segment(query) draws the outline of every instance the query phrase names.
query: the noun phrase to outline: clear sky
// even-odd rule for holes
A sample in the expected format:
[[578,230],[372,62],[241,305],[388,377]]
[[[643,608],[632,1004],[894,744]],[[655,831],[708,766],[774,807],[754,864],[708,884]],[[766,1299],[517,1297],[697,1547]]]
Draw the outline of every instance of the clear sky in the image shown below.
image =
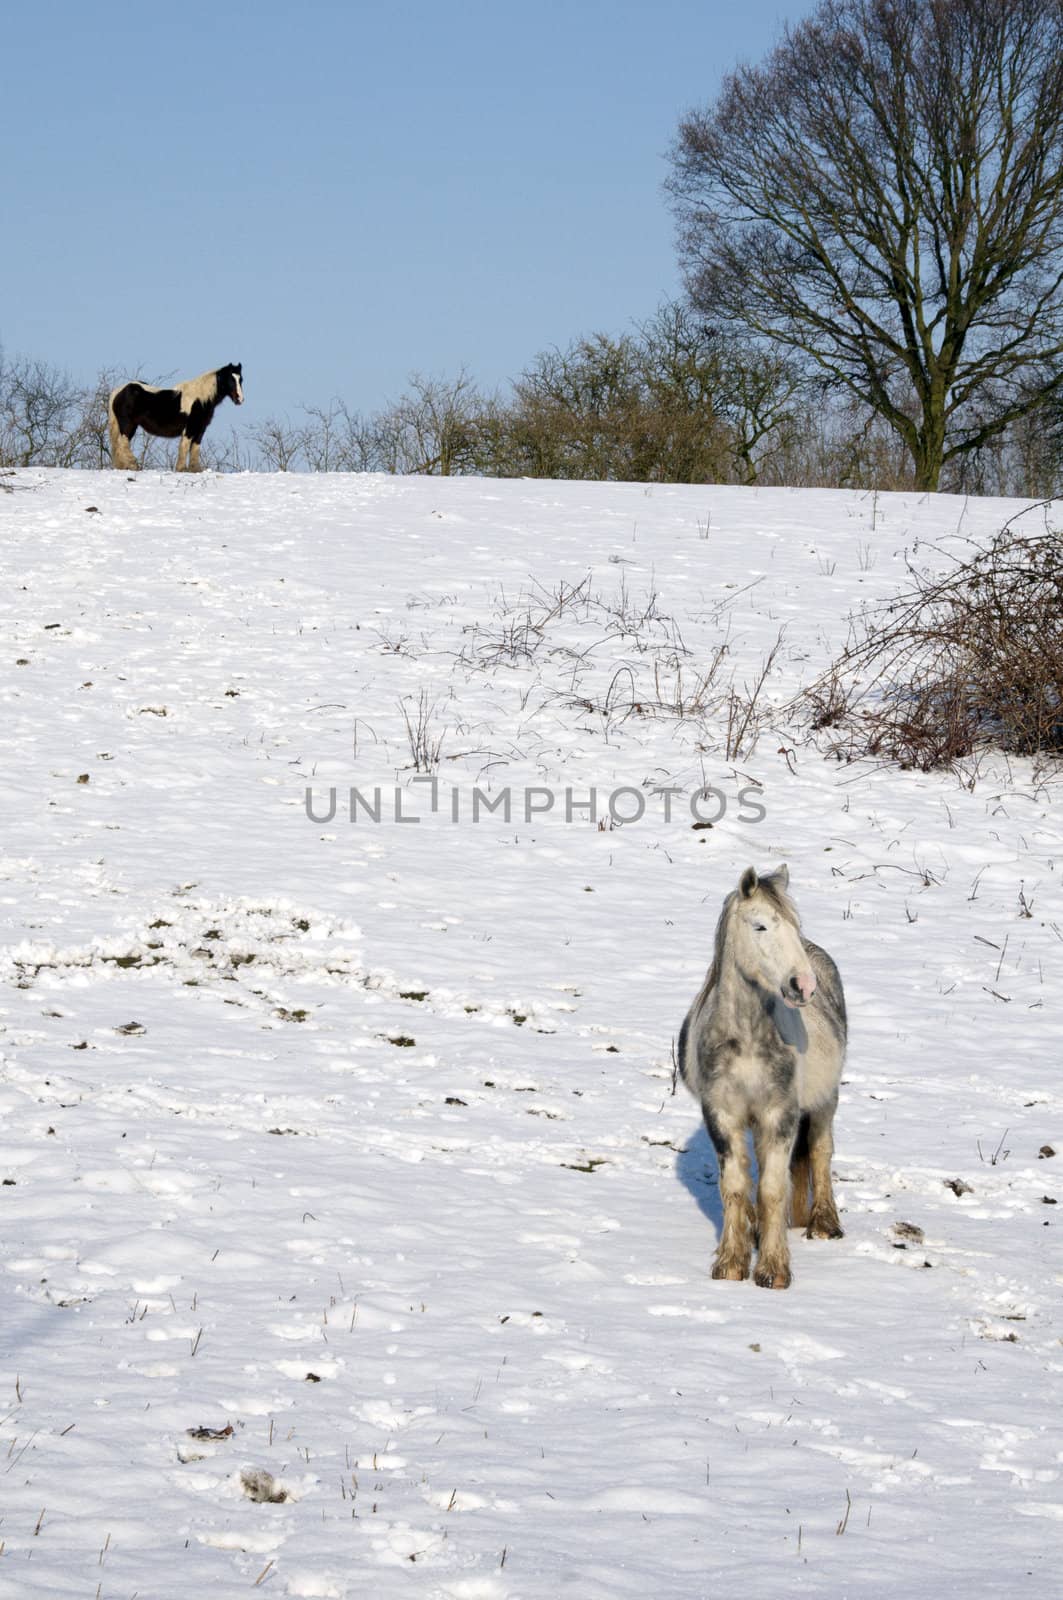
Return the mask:
[[668,148],[683,110],[711,100],[724,73],[739,60],[758,60],[811,4],[785,0],[311,0],[222,0],[102,7],[75,0],[34,0],[3,12],[0,108],[0,341],[7,353],[40,356],[87,380],[103,365],[182,378],[233,359],[244,362],[250,419],[338,395],[365,411],[400,393],[409,372],[454,373],[462,364],[488,388],[518,374],[537,351],[597,329],[621,332],[679,290],[670,213],[662,189]]

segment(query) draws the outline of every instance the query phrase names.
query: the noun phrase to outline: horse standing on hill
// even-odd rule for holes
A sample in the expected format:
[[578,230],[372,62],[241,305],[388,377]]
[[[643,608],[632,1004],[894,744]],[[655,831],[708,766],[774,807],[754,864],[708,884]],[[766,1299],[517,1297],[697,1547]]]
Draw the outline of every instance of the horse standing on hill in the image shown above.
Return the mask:
[[[750,866],[725,901],[716,929],[714,958],[702,989],[682,1025],[678,1045],[679,1068],[687,1087],[700,1098],[706,1125],[718,1156],[723,1225],[712,1271],[713,1278],[739,1280],[749,1277],[754,1240],[758,1243],[755,1283],[783,1290],[791,1281],[786,1219],[792,1191],[792,1221],[814,1239],[842,1237],[832,1189],[833,1122],[847,1037],[846,1011],[840,974],[830,955],[802,937],[797,910],[788,893],[789,871],[784,865],[763,878]],[[755,1207],[746,1136],[752,1130],[759,1176]]]
[[170,388],[162,388],[131,380],[112,391],[109,401],[109,429],[113,467],[123,470],[139,470],[131,449],[131,441],[139,426],[150,434],[166,438],[180,437],[176,471],[200,471],[200,443],[218,404],[227,397],[238,405],[243,403],[242,364],[230,364]]

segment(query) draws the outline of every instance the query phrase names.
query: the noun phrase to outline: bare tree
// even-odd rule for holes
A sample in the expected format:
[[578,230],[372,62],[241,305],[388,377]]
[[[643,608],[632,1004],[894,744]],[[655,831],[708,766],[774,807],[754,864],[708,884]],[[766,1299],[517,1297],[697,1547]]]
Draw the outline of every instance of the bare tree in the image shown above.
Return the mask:
[[714,105],[681,121],[669,183],[681,223],[681,254],[693,303],[704,313],[790,347],[807,367],[885,418],[910,453],[918,487],[935,489],[945,465],[981,448],[1010,424],[1046,404],[1063,384],[1063,10],[1058,0],[825,0],[811,18],[790,29],[766,64],[733,72]]
[[566,350],[554,349],[541,353],[514,384],[516,408],[531,475],[581,479],[632,479],[642,476],[631,458],[639,446],[632,426],[640,408],[642,382],[635,340],[627,335],[616,338],[599,333],[575,340]]
[[77,428],[80,395],[70,376],[46,362],[20,357],[7,362],[0,354],[0,464],[8,466],[73,465],[71,439]]
[[756,341],[734,337],[720,342],[717,406],[730,423],[730,451],[739,481],[748,485],[757,482],[772,465],[783,459],[793,444],[798,422],[797,401],[806,387],[796,363],[781,350]]
[[795,429],[803,383],[794,361],[755,342],[726,334],[681,304],[666,303],[632,335],[614,337],[601,333],[575,340],[570,346],[541,353],[515,384],[513,404],[496,417],[496,433],[508,444],[507,464],[530,475],[657,482],[755,481],[786,449]]
[[641,408],[645,415],[644,428],[653,440],[653,459],[644,458],[645,476],[655,481],[691,483],[726,479],[732,434],[726,418],[723,345],[718,331],[679,302],[665,302],[648,321],[638,325],[637,357],[642,383]]
[[482,401],[476,386],[464,367],[453,380],[412,374],[408,392],[391,407],[390,427],[400,471],[447,476],[476,469],[476,421]]
[[393,420],[385,413],[366,416],[350,409],[341,402],[343,436],[342,443],[342,470],[353,472],[377,472],[406,470],[398,465],[393,465],[396,428]]
[[230,424],[227,432],[213,428],[204,441],[201,459],[205,469],[222,473],[234,473],[261,470],[262,464],[252,432],[250,440],[244,430]]
[[327,407],[302,405],[302,409],[308,420],[301,432],[302,451],[310,471],[321,472],[345,470],[347,466],[346,438],[350,431],[350,418],[345,404],[334,398]]
[[108,467],[111,463],[108,423],[108,405],[111,392],[126,374],[107,368],[99,370],[94,383],[77,391],[77,415],[71,439],[71,459],[65,464],[97,469]]
[[285,472],[290,471],[297,465],[302,445],[302,430],[295,426],[285,417],[268,416],[250,429],[251,442],[266,470]]

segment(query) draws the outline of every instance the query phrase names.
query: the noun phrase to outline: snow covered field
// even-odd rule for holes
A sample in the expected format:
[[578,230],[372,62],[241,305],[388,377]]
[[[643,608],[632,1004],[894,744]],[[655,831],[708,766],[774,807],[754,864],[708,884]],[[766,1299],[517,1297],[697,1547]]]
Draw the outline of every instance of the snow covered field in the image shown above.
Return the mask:
[[[117,1600],[244,1595],[480,1600],[1050,1594],[1063,1558],[1062,1094],[1063,850],[1059,794],[1022,764],[985,763],[976,782],[837,765],[802,744],[779,716],[729,761],[719,697],[752,681],[782,632],[764,697],[778,707],[844,643],[848,612],[898,587],[905,549],[996,530],[1016,504],[895,495],[357,477],[126,475],[21,471],[0,494],[0,742],[0,1596]],[[853,1035],[835,1137],[842,1242],[793,1241],[794,1286],[784,1294],[709,1280],[718,1206],[714,1165],[695,1103],[672,1083],[671,1041],[707,966],[719,903],[744,867],[787,861],[807,933],[834,953],[846,981]],[[706,782],[718,790],[697,828],[687,797]],[[416,747],[437,765],[438,789],[414,781]],[[500,809],[472,820],[475,788]]]

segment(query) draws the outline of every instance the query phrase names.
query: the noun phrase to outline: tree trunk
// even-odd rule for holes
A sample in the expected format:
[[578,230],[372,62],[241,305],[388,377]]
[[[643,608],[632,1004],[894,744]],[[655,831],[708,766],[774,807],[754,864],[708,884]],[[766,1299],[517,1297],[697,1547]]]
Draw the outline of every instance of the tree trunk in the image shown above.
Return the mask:
[[943,465],[946,433],[943,395],[933,394],[924,403],[923,422],[917,433],[917,439],[913,454],[915,473],[915,486],[918,490],[933,492],[937,490]]

